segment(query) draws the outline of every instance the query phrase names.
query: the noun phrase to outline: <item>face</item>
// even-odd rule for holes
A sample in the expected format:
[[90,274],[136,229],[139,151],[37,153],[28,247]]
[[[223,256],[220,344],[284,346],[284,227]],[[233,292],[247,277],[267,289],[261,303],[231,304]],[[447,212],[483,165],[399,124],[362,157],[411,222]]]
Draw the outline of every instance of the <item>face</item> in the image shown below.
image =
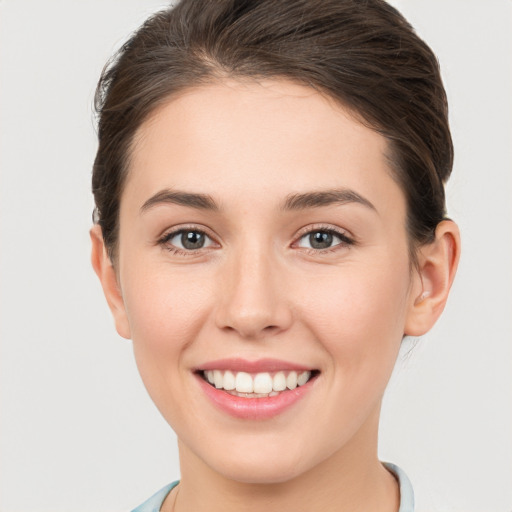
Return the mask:
[[309,88],[282,81],[262,82],[229,82],[192,89],[164,105],[138,129],[121,205],[117,275],[122,303],[116,319],[119,333],[132,338],[137,365],[150,396],[179,437],[182,459],[240,482],[284,482],[330,461],[375,455],[381,398],[394,364],[410,309],[414,277],[408,257],[405,196],[391,175],[383,137],[358,122],[348,111]]

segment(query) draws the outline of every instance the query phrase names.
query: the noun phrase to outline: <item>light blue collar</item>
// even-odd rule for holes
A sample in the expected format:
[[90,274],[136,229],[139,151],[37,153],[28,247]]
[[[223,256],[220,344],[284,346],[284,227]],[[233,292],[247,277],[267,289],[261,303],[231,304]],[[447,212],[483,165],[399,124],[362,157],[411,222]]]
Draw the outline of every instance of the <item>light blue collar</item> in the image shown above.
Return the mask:
[[176,485],[178,485],[179,481],[175,481],[161,489],[147,500],[132,511],[133,512],[160,512],[160,509],[164,501],[167,496]]
[[414,512],[414,495],[412,485],[409,479],[403,470],[399,467],[394,464],[385,462],[383,464],[397,479],[399,484],[400,494],[400,503],[399,512]]

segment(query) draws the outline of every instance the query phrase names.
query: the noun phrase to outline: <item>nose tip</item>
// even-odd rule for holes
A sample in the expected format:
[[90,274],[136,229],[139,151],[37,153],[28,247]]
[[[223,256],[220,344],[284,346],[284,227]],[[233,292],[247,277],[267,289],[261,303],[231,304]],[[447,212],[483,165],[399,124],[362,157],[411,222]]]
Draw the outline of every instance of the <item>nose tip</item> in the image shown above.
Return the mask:
[[223,281],[217,309],[217,326],[226,332],[235,332],[244,339],[258,339],[277,334],[287,329],[292,321],[292,312],[287,300],[285,289],[279,279],[276,270],[272,270],[270,262],[266,261],[253,262],[244,264],[240,259],[234,272],[230,272],[230,277]]

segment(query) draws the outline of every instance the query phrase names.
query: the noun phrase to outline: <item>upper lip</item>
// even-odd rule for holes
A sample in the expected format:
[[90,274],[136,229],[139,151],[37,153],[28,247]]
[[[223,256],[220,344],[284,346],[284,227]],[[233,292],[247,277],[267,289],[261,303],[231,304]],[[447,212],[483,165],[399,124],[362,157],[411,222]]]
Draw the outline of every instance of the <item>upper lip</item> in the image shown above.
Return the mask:
[[256,373],[265,372],[273,372],[282,370],[289,371],[314,371],[313,367],[282,360],[267,358],[252,361],[239,358],[227,358],[225,359],[220,359],[207,362],[197,367],[195,371],[220,370],[228,370],[238,372]]

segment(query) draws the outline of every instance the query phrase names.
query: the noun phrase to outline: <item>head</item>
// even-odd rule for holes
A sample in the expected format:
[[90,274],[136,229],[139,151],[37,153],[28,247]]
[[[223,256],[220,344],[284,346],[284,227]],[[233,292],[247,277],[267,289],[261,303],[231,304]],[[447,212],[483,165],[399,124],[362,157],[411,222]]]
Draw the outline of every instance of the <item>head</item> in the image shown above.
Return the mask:
[[[133,338],[136,360],[149,393],[180,438],[182,452],[216,470],[249,481],[282,481],[327,460],[335,453],[375,449],[379,405],[403,335],[421,335],[431,327],[443,309],[458,261],[458,231],[445,217],[444,183],[452,170],[453,151],[447,117],[447,102],[435,56],[397,11],[382,1],[328,0],[192,1],[154,15],[138,30],[106,68],[98,85],[99,145],[92,175],[97,224],[93,230],[93,263],[102,283],[120,335]],[[205,370],[235,370],[267,358],[282,362],[262,363],[263,372],[274,378],[280,364],[311,370],[313,376],[300,403],[273,417],[231,417],[203,397]],[[290,417],[302,418],[301,406],[327,427],[320,442],[314,426],[290,426]],[[240,465],[233,463],[236,455],[263,441],[269,450]],[[202,425],[206,416],[220,447],[191,426]],[[223,434],[233,447],[233,456],[224,452]],[[273,452],[279,460],[269,469],[268,453]],[[326,401],[319,409],[315,393]],[[286,458],[279,450],[287,439]],[[217,362],[231,357],[245,362]]]

